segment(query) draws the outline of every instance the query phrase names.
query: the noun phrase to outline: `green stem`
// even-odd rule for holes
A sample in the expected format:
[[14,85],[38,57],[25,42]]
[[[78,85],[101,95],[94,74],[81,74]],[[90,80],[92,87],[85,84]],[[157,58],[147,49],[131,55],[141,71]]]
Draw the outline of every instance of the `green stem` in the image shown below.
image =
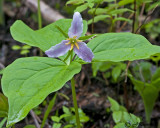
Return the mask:
[[73,56],[73,49],[71,52],[70,63],[72,62]]
[[70,51],[69,51],[67,56],[66,57],[63,61],[64,62],[70,57],[72,52]]
[[78,108],[76,96],[75,85],[75,83],[74,76],[71,80],[72,94],[74,106],[75,110],[76,120],[77,124],[77,128],[80,128],[80,118],[79,117]]
[[[38,26],[40,30],[42,27],[42,22],[41,11],[40,4],[40,0],[38,0]],[[43,54],[43,53],[41,49],[39,49],[39,53],[42,58]]]
[[96,6],[96,7],[93,13],[92,20],[92,34],[94,34],[94,19],[96,11],[100,3],[99,2]]
[[57,94],[58,93],[56,93],[50,102],[46,111],[44,115],[43,122],[42,120],[41,128],[44,128],[45,123],[54,105],[56,100]]
[[5,23],[4,18],[3,8],[4,0],[0,0],[0,25],[3,25],[4,26],[5,24],[4,21]]
[[38,21],[39,29],[43,28],[42,27],[42,23],[41,12],[40,4],[40,0],[38,0]]

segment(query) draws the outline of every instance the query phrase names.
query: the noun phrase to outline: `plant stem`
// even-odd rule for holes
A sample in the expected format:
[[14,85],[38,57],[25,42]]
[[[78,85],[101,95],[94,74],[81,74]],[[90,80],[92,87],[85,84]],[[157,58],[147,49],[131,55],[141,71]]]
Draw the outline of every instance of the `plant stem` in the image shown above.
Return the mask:
[[5,25],[4,16],[3,8],[4,0],[0,0],[0,25],[4,25],[3,26]]
[[135,28],[136,16],[136,9],[137,11],[136,6],[136,0],[134,0],[134,13],[133,20],[132,29],[132,33],[135,33]]
[[40,0],[38,0],[38,21],[39,29],[43,28],[42,27],[42,23],[41,12],[40,4]]
[[79,117],[78,108],[76,96],[75,85],[75,83],[74,76],[71,80],[72,94],[74,106],[75,110],[76,120],[77,124],[77,128],[80,128],[80,118]]
[[[36,0],[38,1],[38,26],[40,30],[42,27],[42,22],[41,11],[40,4],[40,0]],[[40,55],[42,58],[43,54],[43,53],[41,49],[39,49]]]
[[93,13],[92,20],[92,34],[94,34],[94,19],[96,11],[100,3],[98,3]]
[[51,111],[55,103],[57,95],[57,93],[55,93],[54,97],[52,99],[49,104],[47,109],[44,115],[43,122],[42,120],[41,128],[44,128],[45,123],[49,115],[49,114]]

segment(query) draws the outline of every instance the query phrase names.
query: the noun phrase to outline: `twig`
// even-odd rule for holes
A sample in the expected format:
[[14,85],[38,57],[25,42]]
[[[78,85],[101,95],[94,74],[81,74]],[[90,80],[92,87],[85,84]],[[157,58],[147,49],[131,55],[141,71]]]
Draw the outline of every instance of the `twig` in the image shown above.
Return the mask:
[[129,67],[131,63],[131,61],[128,61],[127,68],[126,66],[125,73],[125,83],[127,83],[128,70]]
[[[42,1],[40,1],[41,10],[42,16],[48,23],[51,23],[56,21],[60,19],[63,19],[66,18],[57,11],[53,9],[46,4]],[[38,8],[37,0],[25,0],[25,5],[29,8],[34,12],[36,12]]]
[[94,34],[94,19],[96,11],[100,3],[98,3],[93,13],[92,20],[92,34]]
[[127,82],[128,70],[128,69],[131,63],[131,61],[128,61],[128,62],[125,72],[125,80],[123,84],[124,92],[124,97],[127,110],[129,108],[129,104],[127,90],[127,84],[126,86]]
[[36,118],[36,116],[33,110],[31,110],[30,113],[32,117],[37,128],[40,128],[40,126]]
[[143,28],[142,27],[145,23],[148,17],[152,15],[152,14],[158,6],[158,3],[153,10],[148,13],[148,14],[142,23],[137,29],[135,33],[136,33],[140,30],[139,29]]
[[136,9],[137,11],[136,6],[136,0],[134,0],[134,13],[133,20],[132,29],[132,33],[136,32],[135,31],[135,27],[136,17]]
[[[127,22],[126,20],[118,30],[117,32],[123,31],[121,30],[126,26]],[[134,13],[132,13],[128,18],[128,19],[132,18]]]

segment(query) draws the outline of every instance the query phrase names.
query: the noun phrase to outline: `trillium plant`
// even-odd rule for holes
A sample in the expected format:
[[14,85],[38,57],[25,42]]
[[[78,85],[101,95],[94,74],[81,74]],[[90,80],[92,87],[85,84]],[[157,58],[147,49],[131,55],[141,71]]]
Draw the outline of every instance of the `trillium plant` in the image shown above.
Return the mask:
[[[80,72],[83,64],[93,63],[107,61],[117,62],[122,61],[132,61],[142,59],[147,59],[151,56],[155,54],[160,53],[160,47],[151,44],[147,39],[142,36],[137,34],[127,33],[106,33],[99,35],[85,35],[87,31],[87,21],[83,20],[79,12],[74,12],[73,19],[62,19],[55,22],[39,30],[35,31],[30,28],[25,24],[22,21],[18,20],[11,26],[11,34],[13,38],[17,41],[24,43],[28,45],[40,48],[48,57],[28,57],[17,59],[13,63],[6,67],[3,73],[1,84],[4,95],[8,98],[9,106],[7,122],[7,128],[13,125],[26,117],[30,110],[42,103],[45,98],[51,93],[55,92],[59,90],[64,86],[66,82],[71,80],[71,85],[74,105],[76,116],[77,127],[80,128],[80,122],[78,112],[78,107],[76,98],[75,85],[74,75]],[[85,41],[89,39],[90,39],[86,45]],[[91,40],[90,38],[94,36]]]
[[68,35],[69,37],[68,39],[64,40],[60,43],[56,45],[51,47],[50,49],[45,52],[48,56],[49,57],[57,57],[65,55],[68,51],[72,52],[72,49],[78,56],[78,57],[87,62],[91,62],[94,56],[90,48],[88,48],[86,44],[81,40],[79,40],[79,36],[80,38],[83,32],[83,21],[81,16],[79,12],[75,12],[73,16],[73,20],[70,28],[69,29]]

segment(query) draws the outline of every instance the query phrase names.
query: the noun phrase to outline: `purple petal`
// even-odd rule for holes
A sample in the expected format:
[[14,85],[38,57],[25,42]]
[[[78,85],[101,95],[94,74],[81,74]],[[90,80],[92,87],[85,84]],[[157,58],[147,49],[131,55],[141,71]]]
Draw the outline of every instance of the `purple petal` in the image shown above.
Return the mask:
[[46,51],[45,50],[45,54],[49,57],[53,57],[51,58],[62,56],[68,52],[70,50],[71,46],[70,44],[68,45],[65,44],[69,42],[69,40],[63,40],[62,42],[56,45],[51,47],[51,48]]
[[70,38],[74,38],[72,37],[77,36],[77,39],[80,37],[83,32],[83,21],[80,13],[79,12],[75,12],[73,16],[73,22],[72,20],[71,27],[69,29],[68,35]]
[[78,50],[76,46],[74,46],[74,51],[78,56],[78,57],[87,62],[91,62],[94,56],[93,53],[90,48],[87,47],[86,43],[82,42],[78,42],[79,49]]

